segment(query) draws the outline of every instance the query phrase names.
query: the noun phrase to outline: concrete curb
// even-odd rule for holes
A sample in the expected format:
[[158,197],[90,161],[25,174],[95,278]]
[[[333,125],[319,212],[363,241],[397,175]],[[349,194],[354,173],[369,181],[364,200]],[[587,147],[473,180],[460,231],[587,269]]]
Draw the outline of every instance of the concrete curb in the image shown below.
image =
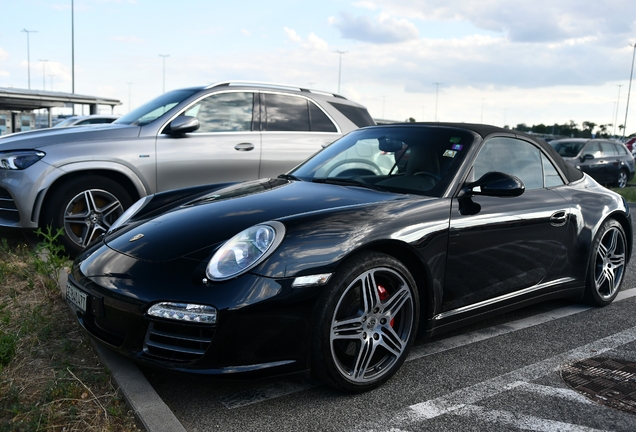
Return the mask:
[[[129,359],[99,345],[91,339],[92,344],[98,354],[103,365],[108,368],[127,402],[137,419],[148,432],[187,432],[170,409],[159,396],[136,365]],[[65,299],[66,291],[66,283],[69,276],[63,271],[58,281],[62,295]]]

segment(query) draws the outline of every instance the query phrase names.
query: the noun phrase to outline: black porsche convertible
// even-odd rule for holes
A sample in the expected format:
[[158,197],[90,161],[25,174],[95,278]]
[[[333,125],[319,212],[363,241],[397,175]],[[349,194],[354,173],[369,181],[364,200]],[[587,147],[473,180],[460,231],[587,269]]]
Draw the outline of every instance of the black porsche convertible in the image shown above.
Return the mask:
[[286,174],[273,179],[192,187],[147,196],[133,205],[110,228],[109,232],[76,258],[66,288],[66,297],[80,324],[95,340],[143,364],[197,374],[248,376],[309,371],[337,389],[358,392],[376,388],[392,376],[403,363],[417,334],[425,338],[486,317],[548,299],[569,298],[601,306],[611,303],[619,291],[632,248],[631,216],[626,201],[563,161],[551,146],[530,136],[486,125],[426,123],[368,127],[349,133]]

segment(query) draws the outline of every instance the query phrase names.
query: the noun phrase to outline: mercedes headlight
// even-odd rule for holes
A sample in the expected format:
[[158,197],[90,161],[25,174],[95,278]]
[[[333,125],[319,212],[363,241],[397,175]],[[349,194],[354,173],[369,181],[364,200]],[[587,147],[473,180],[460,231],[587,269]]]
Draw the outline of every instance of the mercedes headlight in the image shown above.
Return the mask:
[[230,279],[250,270],[266,259],[281,243],[285,234],[285,228],[282,223],[275,221],[269,221],[246,229],[233,237],[220,247],[207,265],[206,272],[207,277],[213,281],[220,281]]
[[0,152],[0,169],[11,170],[23,170],[34,164],[45,156],[44,152],[32,150],[22,150],[16,151]]

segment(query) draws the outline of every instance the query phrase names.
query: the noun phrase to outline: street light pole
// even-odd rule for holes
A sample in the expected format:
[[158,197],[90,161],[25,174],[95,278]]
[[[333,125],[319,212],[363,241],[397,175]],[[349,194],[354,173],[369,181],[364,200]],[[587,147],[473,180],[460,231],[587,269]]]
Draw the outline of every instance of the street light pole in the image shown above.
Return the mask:
[[165,93],[165,59],[170,56],[169,54],[167,55],[159,54],[159,56],[163,58],[163,93]]
[[435,122],[439,121],[438,120],[437,116],[438,106],[438,99],[439,87],[442,83],[437,82],[433,84],[437,85],[436,86],[436,93],[435,112]]
[[616,130],[617,116],[618,114],[620,98],[620,93],[622,85],[623,84],[619,84],[618,87],[618,96],[616,104],[614,122],[614,127],[613,134],[615,138],[616,136],[615,132]]
[[341,83],[341,69],[342,59],[342,55],[348,52],[349,51],[342,51],[336,50],[338,51],[334,51],[339,54],[339,63],[338,82],[338,94],[340,93]]
[[633,55],[631,68],[629,85],[628,90],[628,94],[626,107],[625,120],[623,126],[623,142],[625,137],[627,119],[629,104],[631,89],[632,78],[633,74],[634,62],[634,58],[636,55],[636,43],[632,44],[634,45],[629,45],[633,47]]
[[29,34],[37,32],[38,31],[35,31],[27,30],[23,28],[22,32],[25,32],[27,35],[27,58],[28,78],[28,88],[30,91],[30,47]]
[[38,59],[38,61],[41,61],[43,65],[43,91],[45,91],[45,75],[46,77],[45,69],[45,65],[48,60],[44,59]]

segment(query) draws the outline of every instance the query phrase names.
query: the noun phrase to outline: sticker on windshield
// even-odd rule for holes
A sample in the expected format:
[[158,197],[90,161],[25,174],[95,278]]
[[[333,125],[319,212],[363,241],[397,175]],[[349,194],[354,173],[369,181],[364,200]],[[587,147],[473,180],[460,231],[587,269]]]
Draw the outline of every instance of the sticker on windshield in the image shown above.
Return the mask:
[[451,137],[450,142],[453,143],[459,143],[461,139],[461,137]]
[[462,150],[463,146],[463,145],[458,144],[455,144],[452,146],[452,150],[456,150],[458,151]]
[[443,155],[443,156],[453,158],[456,156],[457,152],[453,150],[446,150]]

